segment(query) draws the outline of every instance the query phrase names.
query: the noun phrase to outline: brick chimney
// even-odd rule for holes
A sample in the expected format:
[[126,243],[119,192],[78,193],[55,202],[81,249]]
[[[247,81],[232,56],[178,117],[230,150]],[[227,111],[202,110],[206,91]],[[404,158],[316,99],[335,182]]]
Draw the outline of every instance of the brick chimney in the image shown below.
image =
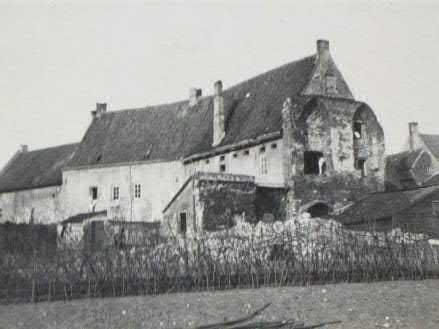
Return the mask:
[[409,122],[409,149],[410,151],[414,151],[417,147],[417,142],[419,130],[418,132],[418,122]]
[[190,88],[189,103],[190,106],[195,106],[198,102],[202,95],[202,89],[194,88]]
[[225,136],[225,116],[224,101],[222,93],[222,81],[215,81],[214,88],[214,106],[213,129],[213,147],[219,144]]
[[23,143],[20,147],[20,149],[21,153],[25,153],[29,151],[29,149],[28,145],[24,144]]
[[93,119],[101,117],[102,115],[106,113],[107,109],[107,104],[105,103],[96,103],[96,110],[91,112],[92,116]]
[[321,83],[321,89],[322,93],[326,94],[326,79],[329,72],[332,75],[329,71],[331,59],[330,52],[329,41],[320,39],[316,43],[316,53],[318,64],[318,68],[317,66],[319,76]]

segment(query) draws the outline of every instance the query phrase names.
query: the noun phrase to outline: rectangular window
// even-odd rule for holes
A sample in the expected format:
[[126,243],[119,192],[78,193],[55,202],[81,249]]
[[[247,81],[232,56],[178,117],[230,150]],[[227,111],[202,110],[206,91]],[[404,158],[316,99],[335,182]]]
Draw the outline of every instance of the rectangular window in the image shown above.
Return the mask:
[[94,186],[95,187],[90,187],[90,196],[92,200],[97,200],[98,198],[98,188]]
[[233,158],[237,158],[238,157],[238,153],[234,153],[233,156]]
[[260,149],[260,153],[264,153],[266,149],[265,146],[262,146]]
[[325,173],[326,169],[326,165],[323,157],[323,153],[322,152],[314,151],[305,151],[304,154],[304,174],[307,175],[320,175]]
[[249,154],[249,150],[245,150],[244,153],[244,155],[248,156]]
[[278,144],[275,143],[271,144],[271,148],[274,149],[278,148],[277,147],[277,145]]
[[223,155],[224,156],[220,156],[220,161],[224,161],[225,160],[225,156]]
[[0,209],[0,219],[2,219],[3,215],[3,211],[1,207]]
[[225,172],[226,170],[226,165],[225,164],[221,164],[220,167],[220,172]]
[[136,198],[140,198],[141,196],[141,185],[139,184],[135,184],[134,191],[134,197]]
[[187,230],[187,216],[186,212],[181,212],[180,215],[179,227],[179,231],[181,234],[185,234]]
[[113,189],[113,200],[119,200],[119,188],[118,186],[114,186]]

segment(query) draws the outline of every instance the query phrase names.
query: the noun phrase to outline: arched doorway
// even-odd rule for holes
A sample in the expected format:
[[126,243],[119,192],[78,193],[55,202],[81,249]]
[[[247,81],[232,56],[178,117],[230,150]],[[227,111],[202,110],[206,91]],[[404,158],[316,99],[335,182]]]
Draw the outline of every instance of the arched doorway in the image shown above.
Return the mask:
[[318,217],[323,218],[328,217],[332,209],[325,201],[317,200],[315,200],[301,207],[301,211],[299,212],[308,212],[312,218]]

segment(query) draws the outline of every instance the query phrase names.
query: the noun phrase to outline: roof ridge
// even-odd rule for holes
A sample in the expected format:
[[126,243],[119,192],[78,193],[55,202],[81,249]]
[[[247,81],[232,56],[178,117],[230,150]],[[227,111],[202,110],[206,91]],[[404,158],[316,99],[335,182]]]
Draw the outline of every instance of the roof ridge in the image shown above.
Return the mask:
[[[253,80],[259,79],[265,75],[269,74],[273,72],[281,69],[293,64],[296,64],[303,61],[309,60],[316,57],[314,53],[313,55],[306,56],[296,60],[292,61],[286,63],[253,76],[245,80],[236,83],[223,90],[223,93],[226,93],[233,89],[245,84]],[[139,107],[129,108],[125,108],[113,111],[108,112],[105,114],[112,113],[117,113],[129,111],[151,110],[155,110],[159,107],[169,106],[182,105],[186,103],[189,103],[189,99],[181,99],[183,100],[160,103],[151,105],[147,105]],[[202,101],[208,99],[210,99],[215,95],[211,94],[200,96],[199,101]]]
[[79,143],[81,142],[77,142],[75,143],[69,143],[53,146],[46,147],[32,150],[30,150],[26,152],[22,152],[21,154],[26,154],[43,151],[48,150],[65,147],[77,145],[81,144]]

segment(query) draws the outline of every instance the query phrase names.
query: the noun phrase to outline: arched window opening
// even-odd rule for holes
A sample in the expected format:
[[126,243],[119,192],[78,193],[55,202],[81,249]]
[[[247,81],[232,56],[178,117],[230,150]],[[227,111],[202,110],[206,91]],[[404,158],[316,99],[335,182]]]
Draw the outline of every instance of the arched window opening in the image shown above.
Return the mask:
[[329,216],[330,208],[327,204],[319,202],[320,203],[317,203],[308,208],[307,211],[310,215],[313,218],[318,217],[322,218],[327,217]]

